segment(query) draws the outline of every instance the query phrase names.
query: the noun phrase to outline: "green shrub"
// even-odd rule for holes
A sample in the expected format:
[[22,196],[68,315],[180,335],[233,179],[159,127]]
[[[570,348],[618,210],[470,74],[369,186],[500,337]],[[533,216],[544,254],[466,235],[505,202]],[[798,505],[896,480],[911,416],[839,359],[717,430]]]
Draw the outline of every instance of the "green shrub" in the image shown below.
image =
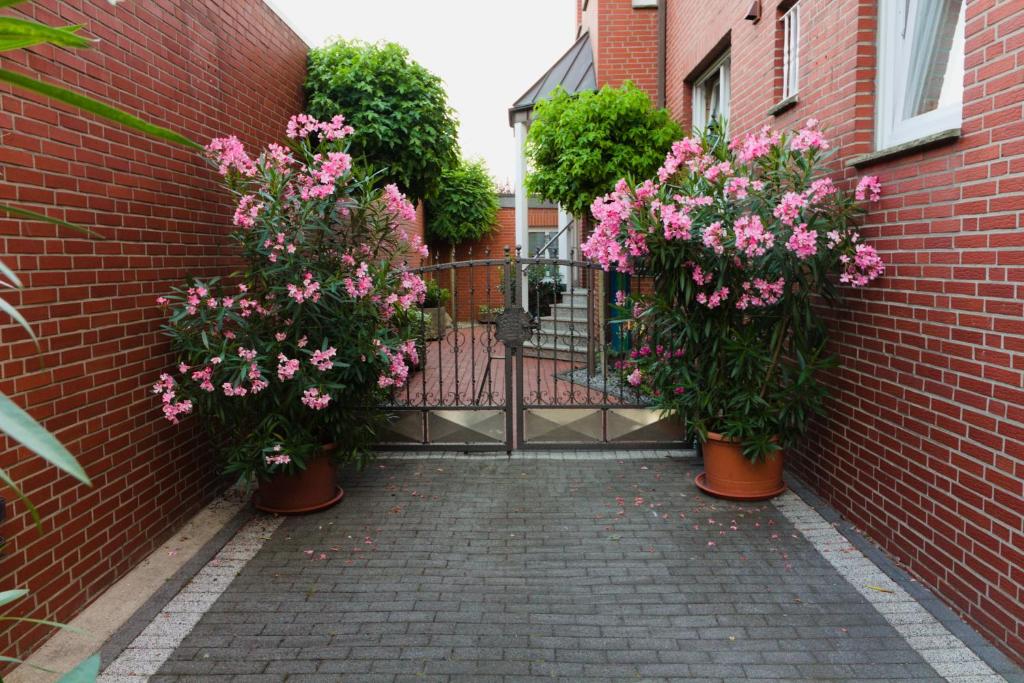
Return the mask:
[[442,172],[437,188],[426,204],[426,228],[429,236],[453,245],[482,238],[492,232],[496,226],[499,204],[495,184],[482,160],[470,161],[463,159],[456,165]]
[[619,88],[604,87],[599,91],[570,95],[559,87],[549,98],[537,104],[527,139],[526,150],[532,169],[525,181],[529,192],[544,199],[557,202],[574,215],[586,215],[595,198],[611,191],[620,178],[644,178],[652,175],[662,162],[672,142],[682,136],[682,130],[664,109],[654,110],[646,93],[628,81]]
[[449,104],[441,79],[410,58],[406,49],[395,43],[379,44],[339,40],[327,46],[310,50],[306,88],[309,114],[322,121],[341,113],[355,129],[349,151],[356,159],[370,167],[385,169],[385,182],[396,182],[412,201],[424,199],[435,186],[443,170],[458,163],[457,120]]

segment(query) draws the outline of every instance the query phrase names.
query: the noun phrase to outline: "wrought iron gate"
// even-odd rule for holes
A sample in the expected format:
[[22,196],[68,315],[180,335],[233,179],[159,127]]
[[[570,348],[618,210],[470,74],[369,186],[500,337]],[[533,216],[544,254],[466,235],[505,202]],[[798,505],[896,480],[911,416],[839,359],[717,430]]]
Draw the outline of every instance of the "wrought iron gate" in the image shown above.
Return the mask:
[[[523,448],[620,448],[682,445],[686,434],[677,420],[663,416],[639,388],[631,386],[622,360],[634,351],[627,321],[616,320],[612,312],[609,276],[592,263],[571,258],[523,258],[506,250],[502,258],[452,260],[409,269],[451,292],[443,307],[423,308],[418,345],[420,361],[403,386],[394,390],[386,407],[391,419],[379,445],[388,448],[478,451]],[[647,283],[641,278],[619,276],[614,289],[642,289]]]

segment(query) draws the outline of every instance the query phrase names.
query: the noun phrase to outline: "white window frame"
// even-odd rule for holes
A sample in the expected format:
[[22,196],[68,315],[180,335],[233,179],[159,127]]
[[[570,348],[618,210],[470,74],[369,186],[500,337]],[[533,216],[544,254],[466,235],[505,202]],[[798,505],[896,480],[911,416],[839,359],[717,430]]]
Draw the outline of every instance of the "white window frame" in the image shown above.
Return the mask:
[[[903,117],[907,95],[910,90],[908,82],[916,23],[920,16],[918,12],[921,2],[932,3],[938,0],[878,0],[878,53],[875,139],[876,149],[880,150],[906,143],[948,130],[959,128],[962,123],[963,95],[963,83],[961,80],[958,100],[928,112],[907,118]],[[958,21],[963,22],[967,0],[963,0]],[[964,59],[963,52],[951,55],[950,59]],[[963,31],[962,24],[956,30]]]
[[709,79],[718,74],[719,78],[719,113],[726,123],[726,133],[728,133],[730,109],[729,103],[730,97],[730,80],[731,52],[727,49],[692,85],[692,126],[695,131],[704,128],[708,123],[705,116],[706,105],[703,86]]
[[[559,230],[559,226],[530,226],[528,229],[528,238],[530,233],[545,234],[545,242],[553,237]],[[546,253],[542,254],[535,254],[530,250],[528,244],[528,257],[538,256],[542,258],[549,258],[548,253],[553,249],[559,252],[559,258],[566,258],[561,253],[560,244],[560,240],[556,240],[548,249]]]
[[782,100],[786,100],[796,95],[799,88],[799,61],[800,31],[799,2],[796,2],[781,18],[783,34],[783,50],[782,67],[783,75]]

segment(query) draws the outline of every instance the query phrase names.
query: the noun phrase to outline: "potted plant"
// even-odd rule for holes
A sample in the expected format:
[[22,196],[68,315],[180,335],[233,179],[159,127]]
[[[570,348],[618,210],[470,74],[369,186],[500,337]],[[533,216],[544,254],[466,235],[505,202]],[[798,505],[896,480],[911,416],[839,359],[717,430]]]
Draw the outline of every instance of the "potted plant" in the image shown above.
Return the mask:
[[426,287],[425,296],[420,308],[425,315],[424,321],[430,320],[429,324],[424,322],[423,328],[426,340],[435,340],[441,338],[451,326],[451,318],[445,306],[450,299],[450,291],[438,284],[436,280],[431,279],[425,281]]
[[595,201],[592,209],[598,225],[581,250],[607,269],[651,274],[655,279],[651,294],[617,301],[633,317],[636,348],[627,370],[630,384],[646,386],[661,408],[684,418],[704,444],[705,471],[696,480],[701,490],[730,499],[761,499],[783,492],[782,453],[806,432],[811,417],[822,412],[826,389],[819,379],[820,372],[837,364],[827,348],[828,334],[819,304],[837,304],[840,286],[862,287],[883,273],[882,259],[857,233],[858,200],[878,201],[881,190],[876,176],[863,177],[852,195],[839,189],[819,165],[829,144],[811,119],[801,131],[786,135],[767,128],[728,143],[719,125],[674,144],[656,178],[631,188],[623,180],[612,193]]
[[290,119],[285,145],[272,144],[253,160],[235,137],[215,139],[205,148],[237,200],[232,237],[244,265],[240,272],[228,278],[191,279],[157,301],[170,316],[164,328],[177,362],[154,386],[166,418],[176,424],[186,414],[197,412],[226,460],[225,471],[258,484],[255,501],[259,508],[288,514],[321,509],[338,501],[343,494],[335,479],[336,465],[344,459],[365,457],[383,393],[404,383],[418,359],[412,313],[426,295],[423,280],[395,266],[418,244],[408,238],[399,224],[412,218],[415,210],[395,186],[377,187],[377,174],[354,173],[345,143],[351,130],[340,116],[323,123],[302,114]]
[[482,324],[491,324],[495,323],[497,317],[503,310],[503,306],[495,306],[487,304],[481,304],[478,308],[478,321]]

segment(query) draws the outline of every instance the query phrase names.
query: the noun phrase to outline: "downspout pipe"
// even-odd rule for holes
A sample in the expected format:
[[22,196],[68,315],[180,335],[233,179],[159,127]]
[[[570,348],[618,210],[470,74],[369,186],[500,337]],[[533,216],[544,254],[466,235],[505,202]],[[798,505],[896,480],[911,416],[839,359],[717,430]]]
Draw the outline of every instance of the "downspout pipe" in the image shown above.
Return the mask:
[[658,34],[657,51],[657,108],[665,108],[667,99],[666,90],[667,13],[667,4],[669,0],[659,0],[657,8],[657,30]]

